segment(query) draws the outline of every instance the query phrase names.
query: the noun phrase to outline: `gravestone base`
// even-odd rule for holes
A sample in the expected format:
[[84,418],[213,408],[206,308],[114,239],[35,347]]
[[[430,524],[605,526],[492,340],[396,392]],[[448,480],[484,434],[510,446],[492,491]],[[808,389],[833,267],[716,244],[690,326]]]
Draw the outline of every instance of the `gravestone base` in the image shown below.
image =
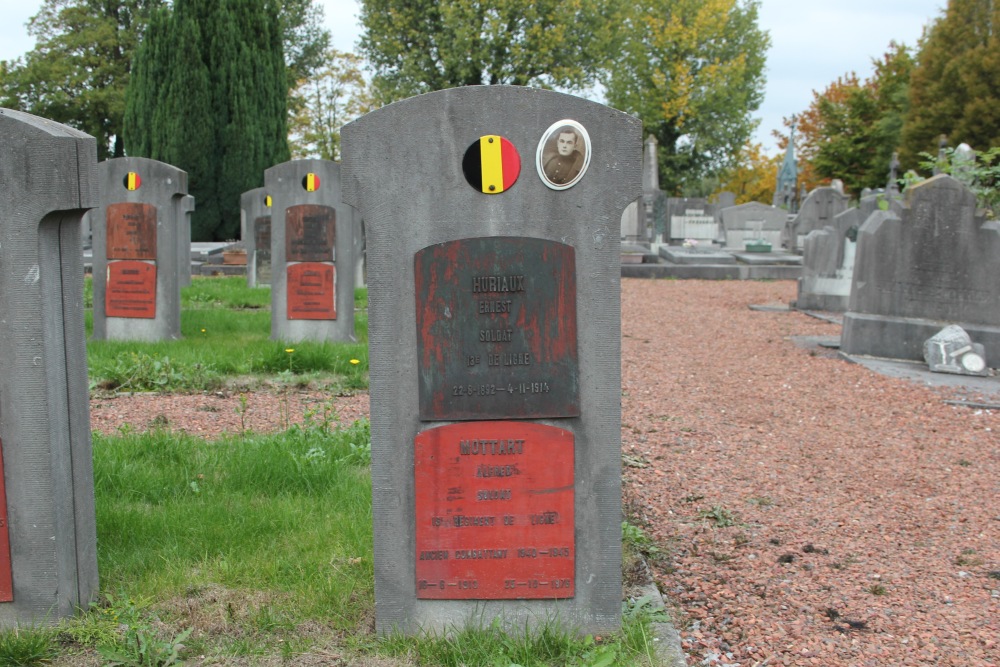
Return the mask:
[[844,317],[840,349],[847,354],[919,361],[924,362],[924,342],[935,335],[949,324],[959,324],[973,340],[983,345],[987,366],[991,368],[1000,368],[1000,327],[965,323],[953,323],[922,319],[884,316],[847,312]]
[[754,266],[774,265],[793,266],[801,266],[803,262],[802,256],[787,253],[777,252],[757,253],[759,252],[735,252],[734,257],[741,263]]
[[821,283],[832,281],[832,279],[815,279],[799,278],[799,284],[798,297],[795,302],[795,307],[800,310],[812,310],[836,312],[843,312],[847,310],[849,299],[849,283],[848,286],[848,293],[842,294],[833,293],[836,286],[829,286]]
[[705,248],[686,248],[682,246],[665,246],[659,248],[660,257],[675,264],[704,264],[727,265],[736,264],[736,259],[731,253]]

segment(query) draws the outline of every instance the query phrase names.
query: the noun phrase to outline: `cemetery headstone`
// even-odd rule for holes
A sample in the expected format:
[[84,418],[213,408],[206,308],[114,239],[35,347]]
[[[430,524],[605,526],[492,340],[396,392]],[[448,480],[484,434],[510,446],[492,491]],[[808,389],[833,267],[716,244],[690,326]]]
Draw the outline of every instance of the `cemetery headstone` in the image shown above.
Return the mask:
[[7,628],[53,623],[89,606],[98,592],[95,516],[83,301],[83,267],[80,236],[81,218],[86,210],[98,204],[96,144],[92,137],[60,124],[20,112],[0,108],[0,225],[3,241],[0,245],[0,309],[5,315],[0,320],[0,627]]
[[629,242],[649,242],[661,240],[664,229],[661,221],[659,229],[657,225],[656,208],[658,200],[664,197],[659,184],[658,159],[658,142],[653,134],[648,134],[643,146],[642,181],[642,196],[641,203],[642,209],[639,213],[634,234],[630,233],[622,238]]
[[316,159],[288,161],[265,170],[265,191],[271,198],[271,265],[272,339],[292,342],[304,340],[325,341],[354,341],[354,289],[357,224],[354,211],[341,202],[341,166],[331,161]]
[[957,325],[949,325],[924,342],[924,357],[931,371],[966,375],[985,376],[989,374],[985,360],[985,351],[982,345],[973,341],[966,331]]
[[[480,618],[500,618],[507,628],[520,629],[554,616],[587,633],[617,628],[621,619],[620,468],[620,239],[613,231],[627,205],[641,194],[641,125],[638,120],[602,105],[552,91],[514,86],[461,87],[418,96],[377,110],[343,128],[344,200],[360,209],[368,230],[369,324],[376,621],[379,632],[452,629]],[[549,166],[559,152],[559,141],[571,143],[584,166],[567,186]]]
[[841,347],[845,353],[922,361],[923,343],[947,324],[957,324],[984,347],[988,366],[1000,367],[1000,281],[996,280],[1000,250],[1000,222],[985,219],[976,209],[976,196],[955,178],[941,174],[909,188],[901,215],[888,211],[877,211],[861,226],[849,309],[844,318]]
[[849,198],[834,186],[822,186],[815,189],[806,196],[801,204],[797,215],[787,224],[783,238],[783,243],[787,245],[788,249],[794,251],[801,250],[805,236],[814,230],[821,229],[829,224],[833,224],[833,219],[848,208]]
[[725,208],[720,211],[725,239],[725,247],[744,250],[749,243],[762,243],[772,249],[779,249],[781,245],[781,236],[787,220],[787,213],[782,209],[756,202]]
[[183,287],[191,286],[192,270],[191,221],[191,216],[195,209],[195,198],[190,195],[185,195],[177,200],[179,207],[179,218],[180,225],[177,237],[178,241],[179,284]]
[[247,251],[247,284],[249,288],[269,286],[271,281],[271,199],[266,193],[265,188],[261,187],[247,191],[241,195],[241,238]]
[[180,247],[187,246],[186,265],[190,266],[190,231],[187,244],[177,237],[185,234],[187,174],[174,166],[146,158],[115,158],[99,163],[100,207],[91,214],[93,238],[93,339],[164,341],[180,338]]
[[669,223],[669,230],[663,240],[680,241],[688,239],[700,241],[714,242],[720,238],[720,229],[717,217],[717,205],[709,204],[705,198],[667,198],[667,216]]

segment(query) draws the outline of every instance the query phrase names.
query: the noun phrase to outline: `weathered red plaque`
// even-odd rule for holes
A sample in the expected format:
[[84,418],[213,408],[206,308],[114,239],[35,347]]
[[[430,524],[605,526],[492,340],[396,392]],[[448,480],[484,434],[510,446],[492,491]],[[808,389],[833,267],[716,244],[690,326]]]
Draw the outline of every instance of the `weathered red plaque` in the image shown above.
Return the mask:
[[107,277],[105,299],[105,315],[110,317],[154,319],[156,312],[156,264],[130,260],[110,261],[107,266]]
[[157,217],[157,208],[149,204],[135,203],[117,203],[108,205],[106,212],[106,241],[107,259],[150,260],[157,260],[157,237],[156,233]]
[[419,418],[424,421],[505,418],[571,417],[580,415],[577,347],[576,272],[574,247],[559,242],[525,237],[492,237],[464,239],[430,246],[415,253],[415,285],[418,344]]
[[567,598],[575,596],[574,490],[574,437],[570,431],[547,425],[525,422],[484,421],[445,425],[422,432],[415,437],[416,597],[428,599],[484,599]]
[[335,209],[327,206],[313,205],[297,205],[286,208],[286,222],[285,241],[286,261],[307,262],[326,262],[335,260],[335,226],[336,214]]
[[288,265],[286,274],[287,278],[287,319],[336,320],[335,290],[336,282],[334,264],[315,261]]
[[0,602],[13,602],[12,570],[8,526],[8,517],[4,477],[2,449],[2,443],[0,443]]

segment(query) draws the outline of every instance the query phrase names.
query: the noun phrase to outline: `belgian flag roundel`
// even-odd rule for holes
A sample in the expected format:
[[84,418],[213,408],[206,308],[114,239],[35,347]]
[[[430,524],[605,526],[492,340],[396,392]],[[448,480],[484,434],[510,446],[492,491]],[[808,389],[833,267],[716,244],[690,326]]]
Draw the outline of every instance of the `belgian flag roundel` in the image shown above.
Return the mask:
[[141,184],[141,179],[138,173],[134,172],[128,172],[123,180],[123,183],[127,190],[133,191],[138,189]]
[[302,178],[302,184],[304,189],[309,192],[313,192],[319,189],[320,185],[320,177],[316,174],[311,172]]
[[468,148],[463,159],[463,171],[468,182],[477,190],[487,194],[498,194],[510,188],[518,178],[521,166],[519,154],[511,142],[497,135],[484,135]]

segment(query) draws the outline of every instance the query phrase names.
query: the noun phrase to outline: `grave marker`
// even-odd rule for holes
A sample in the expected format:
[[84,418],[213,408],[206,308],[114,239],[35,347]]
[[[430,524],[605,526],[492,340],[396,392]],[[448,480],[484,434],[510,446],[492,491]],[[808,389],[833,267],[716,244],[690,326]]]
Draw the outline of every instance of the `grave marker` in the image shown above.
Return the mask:
[[98,164],[101,199],[100,207],[91,213],[93,248],[94,339],[135,340],[157,341],[180,338],[180,287],[183,275],[190,273],[191,256],[188,214],[193,208],[193,198],[187,199],[187,173],[173,166],[146,158],[114,158]]
[[721,209],[720,215],[724,231],[725,247],[744,250],[748,243],[762,241],[773,249],[780,248],[781,235],[787,220],[787,213],[782,209],[757,202],[750,202],[744,204]]
[[848,208],[849,198],[834,186],[823,186],[815,189],[806,196],[801,204],[797,215],[789,222],[784,235],[783,243],[791,250],[801,250],[806,236],[813,230],[822,229],[829,224],[833,224],[833,219]]
[[330,161],[312,159],[288,161],[265,170],[265,190],[271,201],[270,249],[271,259],[272,339],[293,342],[303,340],[330,341],[354,341],[354,288],[357,223],[353,210],[341,202],[340,165]]
[[264,187],[249,190],[241,195],[241,238],[247,251],[247,280],[248,288],[270,286],[271,276],[271,200]]
[[[641,125],[636,119],[598,104],[550,91],[506,85],[445,90],[405,100],[366,115],[343,129],[345,201],[357,207],[365,219],[368,245],[370,371],[377,628],[382,632],[450,629],[484,615],[516,629],[555,615],[586,632],[604,631],[619,626],[621,613],[620,474],[620,239],[614,231],[626,206],[641,194]],[[467,148],[493,138],[514,149],[503,166],[503,191],[491,194],[462,167]],[[584,168],[569,187],[554,181],[548,142],[572,126]],[[480,157],[479,167],[488,172],[496,163]],[[508,169],[518,169],[517,178],[507,183]]]
[[1000,367],[1000,282],[996,278],[1000,253],[1000,222],[985,219],[977,210],[975,195],[955,178],[942,174],[908,188],[901,216],[891,211],[877,211],[861,226],[849,309],[844,318],[841,349],[846,353],[923,361],[923,344],[948,324],[957,324],[984,347],[988,367]]
[[0,628],[54,623],[88,606],[98,592],[95,520],[83,301],[83,267],[80,236],[83,213],[98,203],[95,139],[77,130],[24,113],[0,108],[0,224],[3,241],[0,245],[0,334]]

